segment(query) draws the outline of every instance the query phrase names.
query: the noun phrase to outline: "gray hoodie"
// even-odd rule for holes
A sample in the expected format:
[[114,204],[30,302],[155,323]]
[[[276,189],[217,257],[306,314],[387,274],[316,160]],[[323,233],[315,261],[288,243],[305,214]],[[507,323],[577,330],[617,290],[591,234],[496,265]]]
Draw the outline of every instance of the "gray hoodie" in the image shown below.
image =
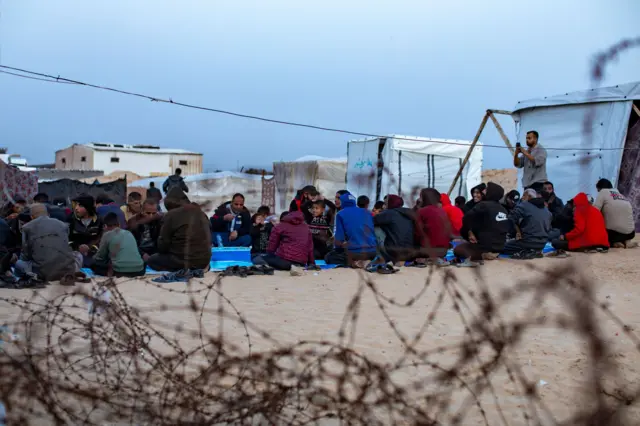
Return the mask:
[[548,241],[548,236],[551,229],[552,214],[545,206],[543,198],[537,198],[527,201],[522,201],[513,209],[508,218],[512,223],[520,228],[523,241],[531,243],[539,243],[543,245]]

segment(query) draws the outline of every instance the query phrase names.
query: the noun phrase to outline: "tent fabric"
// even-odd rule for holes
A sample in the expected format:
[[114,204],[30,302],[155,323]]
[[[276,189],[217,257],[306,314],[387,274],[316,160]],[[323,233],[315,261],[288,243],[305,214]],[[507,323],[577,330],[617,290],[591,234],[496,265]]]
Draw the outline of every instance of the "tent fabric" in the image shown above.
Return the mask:
[[21,196],[30,201],[38,192],[38,177],[36,172],[32,171],[23,171],[0,160],[0,195],[2,204],[12,201],[17,196]]
[[617,186],[619,191],[628,198],[633,207],[634,221],[636,225],[636,232],[640,232],[640,119],[638,119],[633,126],[629,129],[625,146],[626,149],[623,155],[620,168],[619,181]]
[[[212,215],[218,205],[230,200],[234,194],[239,193],[245,195],[245,206],[253,213],[258,209],[262,202],[262,176],[258,175],[235,172],[225,171],[224,172],[206,173],[184,177],[184,181],[189,189],[188,196],[191,201],[200,204],[203,209],[208,216]],[[131,186],[138,187],[148,188],[150,183],[154,181],[156,188],[161,188],[167,176],[142,179],[131,183]],[[273,176],[265,176],[267,179]]]
[[[378,152],[381,139],[373,139],[349,142],[347,187],[353,194],[366,195],[373,201],[388,194],[399,194],[404,198],[406,203],[411,203],[416,199],[420,189],[427,187],[432,187],[443,193],[447,192],[469,149],[471,142],[467,141],[392,135],[382,141],[383,145],[381,156],[383,171],[378,175]],[[452,195],[467,195],[471,188],[481,182],[482,162],[482,144],[478,143],[473,151],[460,179]]]
[[[554,183],[556,193],[564,200],[570,199],[579,192],[594,194],[596,181],[601,178],[606,178],[617,185],[620,167],[632,104],[631,100],[624,102],[606,102],[587,104],[568,104],[568,105],[526,109],[512,115],[516,125],[517,140],[525,146],[526,131],[535,130],[539,132],[539,141],[547,150],[547,174],[550,181]],[[588,115],[594,118],[591,124],[591,136],[587,137],[584,132],[585,119]],[[521,184],[522,171],[519,170],[519,184]],[[552,148],[563,148],[556,151]]]
[[592,103],[627,101],[636,100],[640,100],[640,81],[608,87],[587,90],[571,92],[559,95],[521,101],[519,101],[512,112],[519,112],[525,109],[555,106]]
[[[276,209],[278,212],[288,210],[290,201],[294,198],[298,190],[308,185],[313,185],[322,194],[328,198],[332,198],[337,191],[345,188],[345,180],[347,167],[347,163],[346,159],[326,159],[321,158],[310,161],[276,162],[273,165],[276,188]],[[301,159],[317,158],[314,156],[306,156]]]
[[127,184],[126,179],[120,179],[107,183],[94,185],[70,179],[61,179],[56,181],[40,182],[38,185],[38,192],[42,192],[48,195],[50,200],[57,198],[65,198],[69,204],[72,199],[81,194],[89,194],[94,197],[105,193],[117,203],[122,204],[126,203],[127,191]]

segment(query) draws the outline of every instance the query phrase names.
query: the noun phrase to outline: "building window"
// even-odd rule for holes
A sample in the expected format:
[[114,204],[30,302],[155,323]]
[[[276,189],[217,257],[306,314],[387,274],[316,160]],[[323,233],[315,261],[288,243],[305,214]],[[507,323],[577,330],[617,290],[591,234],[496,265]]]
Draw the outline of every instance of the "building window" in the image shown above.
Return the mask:
[[62,164],[66,164],[66,158],[62,158],[61,160]]
[[110,161],[112,162],[110,163],[119,163],[119,158],[117,157],[111,157]]
[[189,163],[185,160],[179,160],[179,165],[182,166],[187,166],[188,164]]
[[86,156],[82,156],[81,158],[81,162],[86,162]]

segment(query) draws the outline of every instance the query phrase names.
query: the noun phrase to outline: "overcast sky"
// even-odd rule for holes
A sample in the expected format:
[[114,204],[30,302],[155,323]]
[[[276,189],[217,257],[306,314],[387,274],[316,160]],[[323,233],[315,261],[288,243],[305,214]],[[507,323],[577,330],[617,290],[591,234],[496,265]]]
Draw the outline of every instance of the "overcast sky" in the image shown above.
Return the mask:
[[[472,140],[486,108],[511,109],[520,100],[590,87],[589,66],[593,55],[621,39],[638,35],[639,0],[393,0],[337,0],[129,1],[3,0],[0,4],[0,63],[219,109],[279,119],[380,134],[397,134]],[[77,143],[96,141],[129,144],[154,144],[203,152],[205,169],[235,169],[237,165],[269,167],[271,162],[312,154],[331,157],[344,156],[350,136],[254,121],[171,106],[87,88],[28,80],[0,74],[0,144],[36,163],[53,162],[55,150]],[[640,80],[640,49],[627,52],[607,68],[606,85]],[[506,167],[511,163],[507,150],[485,150],[485,168]],[[483,139],[486,144],[502,143],[495,131],[486,132]],[[513,122],[506,116],[501,122],[513,137]]]

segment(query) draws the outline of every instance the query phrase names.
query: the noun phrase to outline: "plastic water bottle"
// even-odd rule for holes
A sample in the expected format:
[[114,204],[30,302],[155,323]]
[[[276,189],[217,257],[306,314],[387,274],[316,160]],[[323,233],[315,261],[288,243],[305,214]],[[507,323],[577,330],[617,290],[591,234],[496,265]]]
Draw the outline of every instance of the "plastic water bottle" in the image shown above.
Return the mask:
[[218,247],[224,247],[222,239],[220,235],[218,235],[220,234],[216,235],[216,242]]

